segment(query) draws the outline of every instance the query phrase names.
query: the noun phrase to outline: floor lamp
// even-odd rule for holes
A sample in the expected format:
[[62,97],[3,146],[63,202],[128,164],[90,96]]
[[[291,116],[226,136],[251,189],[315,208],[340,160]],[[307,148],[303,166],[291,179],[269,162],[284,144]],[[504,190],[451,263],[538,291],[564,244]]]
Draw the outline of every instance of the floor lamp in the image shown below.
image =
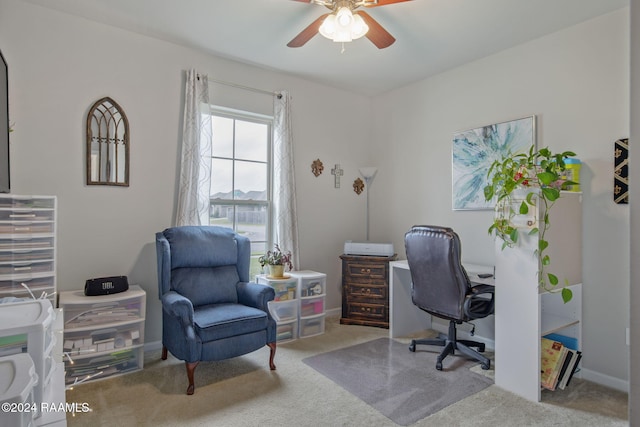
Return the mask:
[[365,181],[366,193],[366,241],[369,241],[369,189],[370,185],[374,178],[377,172],[377,167],[363,167],[359,168],[359,172],[363,177]]

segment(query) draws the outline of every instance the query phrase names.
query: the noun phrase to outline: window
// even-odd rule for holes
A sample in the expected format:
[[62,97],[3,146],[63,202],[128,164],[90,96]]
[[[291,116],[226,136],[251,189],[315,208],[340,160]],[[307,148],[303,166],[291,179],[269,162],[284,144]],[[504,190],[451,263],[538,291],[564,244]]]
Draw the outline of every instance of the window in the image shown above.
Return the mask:
[[257,258],[266,252],[267,247],[271,246],[270,240],[271,220],[271,188],[270,181],[272,165],[271,156],[272,125],[273,121],[271,117],[216,107],[212,107],[212,136],[210,211],[210,224],[232,228],[237,233],[248,237],[251,242],[251,257],[250,278],[261,271]]

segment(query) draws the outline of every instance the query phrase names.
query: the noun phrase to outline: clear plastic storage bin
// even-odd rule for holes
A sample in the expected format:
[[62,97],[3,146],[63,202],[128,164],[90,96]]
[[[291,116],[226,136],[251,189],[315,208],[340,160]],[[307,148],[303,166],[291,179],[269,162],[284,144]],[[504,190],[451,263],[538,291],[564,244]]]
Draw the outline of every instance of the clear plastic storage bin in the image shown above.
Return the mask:
[[322,314],[317,316],[308,318],[300,318],[299,337],[302,338],[323,334],[325,329],[325,316],[326,315]]
[[277,328],[277,342],[282,343],[294,340],[298,337],[298,320],[294,319],[290,321],[282,322],[278,323]]
[[298,313],[298,304],[297,300],[293,300],[289,301],[282,301],[278,302],[274,301],[269,301],[268,304],[269,310],[271,314],[277,322],[280,322],[297,319]]

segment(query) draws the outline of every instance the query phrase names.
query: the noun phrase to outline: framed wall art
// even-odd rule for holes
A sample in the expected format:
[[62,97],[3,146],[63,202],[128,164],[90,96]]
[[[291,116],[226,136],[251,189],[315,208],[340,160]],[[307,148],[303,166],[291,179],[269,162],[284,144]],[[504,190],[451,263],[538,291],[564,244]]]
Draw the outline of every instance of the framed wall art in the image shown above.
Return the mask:
[[629,196],[628,187],[629,183],[628,174],[628,154],[629,142],[628,138],[616,140],[614,147],[614,195],[613,193],[614,202],[618,204],[629,204]]
[[536,143],[535,116],[488,125],[455,133],[453,137],[452,156],[452,209],[457,210],[476,210],[493,209],[494,205],[493,201],[486,201],[484,197],[484,188],[487,183],[487,173],[490,166],[493,162],[510,153],[514,154],[527,152]]

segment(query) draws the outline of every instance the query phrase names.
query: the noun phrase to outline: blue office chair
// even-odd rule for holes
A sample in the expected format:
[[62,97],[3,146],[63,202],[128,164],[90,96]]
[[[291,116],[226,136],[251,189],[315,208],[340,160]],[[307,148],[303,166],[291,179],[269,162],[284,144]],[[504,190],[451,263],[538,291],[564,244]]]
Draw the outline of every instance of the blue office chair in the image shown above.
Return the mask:
[[[449,320],[449,335],[431,339],[412,340],[409,349],[414,353],[418,344],[445,346],[437,359],[436,370],[442,370],[442,362],[444,358],[458,350],[463,354],[481,362],[483,370],[490,369],[490,360],[481,354],[485,349],[485,344],[474,341],[457,339],[456,325],[493,314],[494,310],[494,286],[481,284],[472,286],[466,272],[461,263],[461,245],[458,235],[450,228],[435,226],[419,225],[411,228],[405,235],[405,249],[412,280],[412,301],[419,308],[434,316]],[[471,349],[475,346],[479,351]]]
[[269,313],[267,303],[274,299],[275,293],[272,287],[249,282],[250,242],[248,238],[238,235],[228,228],[212,226],[185,226],[170,228],[156,234],[159,294],[163,310],[162,360],[166,360],[168,350],[177,358],[185,361],[189,384],[187,390],[188,396],[194,393],[194,371],[199,362],[228,359],[252,352],[266,345],[270,348],[269,363],[271,370],[275,370],[274,358],[276,349],[276,323]]

